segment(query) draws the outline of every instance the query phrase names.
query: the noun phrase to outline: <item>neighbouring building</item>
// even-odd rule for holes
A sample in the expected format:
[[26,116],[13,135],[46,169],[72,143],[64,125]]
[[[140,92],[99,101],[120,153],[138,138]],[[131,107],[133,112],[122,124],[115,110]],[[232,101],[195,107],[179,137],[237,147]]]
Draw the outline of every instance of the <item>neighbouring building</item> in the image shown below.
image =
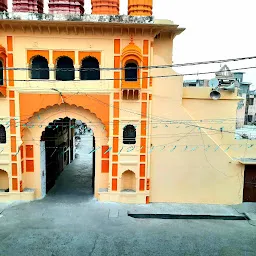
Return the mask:
[[15,200],[31,200],[43,198],[54,183],[59,174],[74,158],[74,130],[78,119],[93,131],[93,176],[94,196],[100,201],[132,203],[169,202],[184,203],[238,204],[244,201],[256,201],[254,185],[255,176],[255,145],[253,141],[235,139],[237,105],[241,98],[237,96],[237,91],[222,91],[220,100],[212,100],[210,96],[211,88],[183,87],[183,79],[171,68],[151,68],[151,66],[172,65],[173,39],[185,30],[169,20],[155,19],[152,15],[152,0],[128,0],[128,15],[119,15],[119,0],[92,1],[92,14],[85,14],[83,1],[67,1],[49,0],[49,14],[43,14],[43,1],[13,1],[13,13],[7,13],[6,1],[0,0],[0,83],[0,122],[0,201]]

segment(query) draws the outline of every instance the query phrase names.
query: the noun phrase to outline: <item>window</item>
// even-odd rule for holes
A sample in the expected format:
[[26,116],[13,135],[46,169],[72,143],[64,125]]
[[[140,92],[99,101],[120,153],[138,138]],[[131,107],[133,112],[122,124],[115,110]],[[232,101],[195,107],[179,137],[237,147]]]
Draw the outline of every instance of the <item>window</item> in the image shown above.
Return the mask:
[[31,79],[49,79],[49,73],[48,60],[41,56],[37,56],[32,60],[31,65]]
[[73,65],[73,61],[71,58],[64,56],[58,59],[56,67],[56,80],[65,81],[69,81],[74,80],[75,74],[74,66]]
[[136,144],[136,130],[134,126],[132,125],[128,125],[124,128],[123,133],[123,144]]
[[254,98],[249,98],[249,105],[254,105]]
[[100,80],[100,76],[99,63],[97,59],[92,57],[88,57],[84,59],[83,59],[80,71],[80,79],[83,80]]
[[126,89],[122,91],[122,99],[125,100],[138,100],[139,98],[139,90],[127,89]]
[[125,65],[125,81],[137,81],[138,79],[138,67],[137,63],[133,62],[130,62]]
[[0,85],[1,85],[5,84],[3,82],[3,72],[4,74],[3,69],[3,64],[1,60],[0,61]]
[[0,143],[2,144],[6,143],[6,131],[4,126],[2,125],[0,125]]
[[248,122],[252,122],[252,118],[253,116],[252,115],[248,115]]

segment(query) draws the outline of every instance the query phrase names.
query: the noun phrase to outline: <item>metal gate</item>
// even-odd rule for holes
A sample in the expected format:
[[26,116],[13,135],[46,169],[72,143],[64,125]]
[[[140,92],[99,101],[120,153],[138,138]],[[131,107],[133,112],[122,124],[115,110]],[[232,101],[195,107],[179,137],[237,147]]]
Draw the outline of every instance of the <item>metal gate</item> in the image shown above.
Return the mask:
[[246,202],[256,202],[256,165],[247,165],[245,167],[244,180],[244,184],[243,201]]

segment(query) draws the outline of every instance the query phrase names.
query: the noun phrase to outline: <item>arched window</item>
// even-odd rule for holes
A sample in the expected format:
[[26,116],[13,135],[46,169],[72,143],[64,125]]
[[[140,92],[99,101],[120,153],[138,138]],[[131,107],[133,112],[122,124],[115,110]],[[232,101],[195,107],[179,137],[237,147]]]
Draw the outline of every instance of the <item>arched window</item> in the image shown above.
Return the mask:
[[64,56],[58,59],[56,66],[56,80],[65,81],[69,81],[74,80],[75,76],[75,72],[73,64],[73,60],[71,58]]
[[31,63],[31,79],[49,79],[49,73],[48,60],[41,56],[37,56],[35,57],[34,57]]
[[6,131],[4,126],[2,125],[0,125],[0,143],[2,144],[6,143]]
[[138,66],[136,62],[128,62],[127,64],[126,62],[125,69],[125,81],[137,81],[138,79]]
[[123,133],[123,144],[136,144],[136,128],[132,125],[128,125],[124,128]]
[[[83,60],[81,66],[80,75],[80,79],[83,80],[100,80],[100,76],[99,63],[97,59],[92,57],[88,57],[84,59]],[[82,70],[85,69],[87,70]]]
[[3,81],[4,83],[3,78],[4,76],[3,75],[4,71],[3,73],[3,63],[0,59],[0,85],[3,85],[4,84]]

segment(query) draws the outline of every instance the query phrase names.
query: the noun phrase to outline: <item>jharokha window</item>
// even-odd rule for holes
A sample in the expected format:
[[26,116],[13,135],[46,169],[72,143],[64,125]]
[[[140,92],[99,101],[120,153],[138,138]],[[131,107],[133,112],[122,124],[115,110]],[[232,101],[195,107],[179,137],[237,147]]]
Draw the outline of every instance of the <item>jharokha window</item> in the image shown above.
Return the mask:
[[4,126],[2,125],[0,125],[0,144],[5,144],[6,142],[6,131]]
[[123,144],[136,144],[136,128],[132,125],[129,125],[125,126],[125,127],[123,131]]
[[138,65],[136,61],[132,62],[130,62],[126,63],[125,68],[125,81],[137,81],[138,79]]
[[82,62],[80,72],[80,80],[100,80],[100,74],[99,63],[97,59],[89,56],[82,60]]
[[60,57],[57,61],[56,68],[56,80],[65,81],[69,81],[74,80],[75,76],[75,72],[74,68],[73,61],[72,59],[66,56],[62,56],[64,57]]
[[31,63],[31,79],[49,79],[49,73],[48,60],[41,56],[37,56],[35,57],[34,57]]

